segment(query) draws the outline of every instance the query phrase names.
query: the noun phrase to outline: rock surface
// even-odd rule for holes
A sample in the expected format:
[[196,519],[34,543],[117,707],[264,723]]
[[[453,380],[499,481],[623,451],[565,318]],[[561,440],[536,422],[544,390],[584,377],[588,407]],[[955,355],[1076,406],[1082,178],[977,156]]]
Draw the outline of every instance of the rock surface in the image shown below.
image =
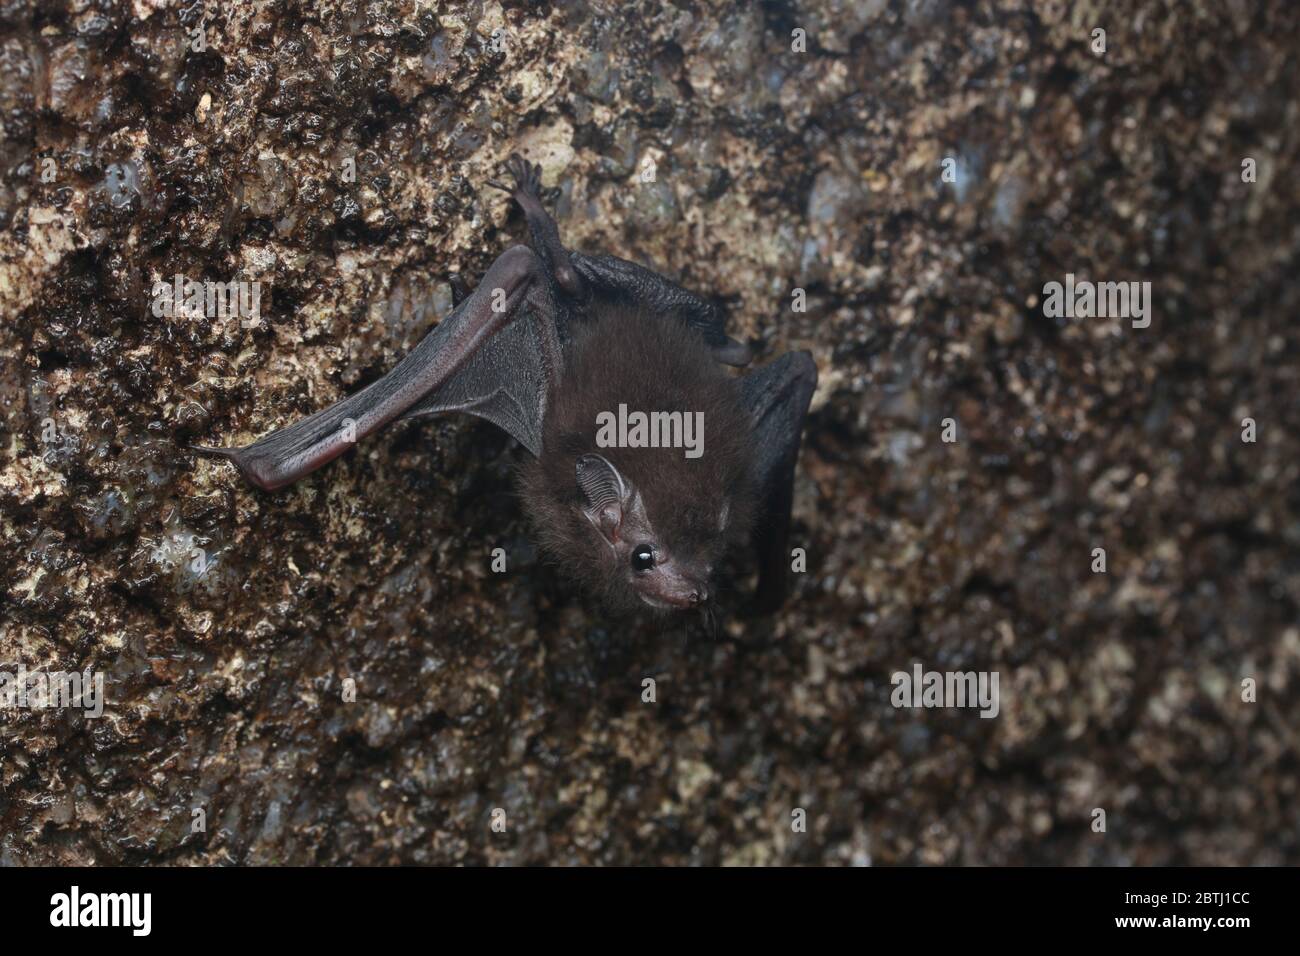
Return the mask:
[[[0,863],[1072,863],[1076,864],[1297,863],[1300,743],[1300,309],[1296,4],[919,0],[510,4],[323,1],[197,5],[156,0],[0,0],[0,667],[101,672],[109,683],[101,719],[74,710],[0,709]],[[801,461],[794,535],[809,564],[783,614],[762,622],[732,616],[714,640],[683,626],[605,620],[536,559],[510,485],[518,448],[487,425],[457,418],[393,428],[302,484],[271,496],[250,490],[227,465],[192,458],[184,444],[247,442],[379,377],[449,308],[448,274],[476,277],[524,228],[505,196],[485,186],[517,147],[542,164],[568,244],[644,261],[729,306],[731,332],[770,357],[810,348],[822,371]],[[913,667],[999,673],[1000,714],[894,708],[890,676]],[[1066,277],[1152,282],[1152,323],[1044,316],[1044,284]],[[260,321],[154,315],[152,288],[175,277],[263,283]],[[507,551],[508,572],[491,573],[492,549]]]

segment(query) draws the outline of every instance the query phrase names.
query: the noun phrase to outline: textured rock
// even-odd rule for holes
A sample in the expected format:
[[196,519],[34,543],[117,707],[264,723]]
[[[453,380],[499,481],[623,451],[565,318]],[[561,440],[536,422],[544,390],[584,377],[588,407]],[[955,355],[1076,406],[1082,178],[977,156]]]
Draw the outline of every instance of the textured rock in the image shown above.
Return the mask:
[[[0,2],[0,667],[103,672],[106,712],[0,710],[0,862],[1297,863],[1300,600],[1296,97],[1300,11],[1291,3],[950,2],[603,3],[230,2],[200,27],[201,4]],[[377,378],[448,308],[447,275],[478,276],[524,227],[488,180],[519,145],[542,163],[569,244],[645,261],[728,304],[732,331],[771,356],[807,347],[823,370],[800,466],[795,535],[810,564],[785,612],[768,621],[728,620],[715,640],[687,626],[604,620],[538,561],[509,490],[518,448],[484,424],[454,419],[399,426],[295,488],[266,496],[183,445],[248,441]],[[929,668],[998,671],[1001,713],[895,710],[889,678],[917,661]],[[1153,322],[1045,318],[1042,286],[1067,274],[1153,283]],[[197,280],[263,282],[262,318],[155,316],[150,290],[179,273]],[[1243,677],[1258,681],[1258,702],[1241,702]],[[1258,441],[1241,442],[1242,418],[1257,420]],[[1107,549],[1107,574],[1091,573],[1095,547]],[[1094,27],[1108,31],[1105,54],[1089,49]]]

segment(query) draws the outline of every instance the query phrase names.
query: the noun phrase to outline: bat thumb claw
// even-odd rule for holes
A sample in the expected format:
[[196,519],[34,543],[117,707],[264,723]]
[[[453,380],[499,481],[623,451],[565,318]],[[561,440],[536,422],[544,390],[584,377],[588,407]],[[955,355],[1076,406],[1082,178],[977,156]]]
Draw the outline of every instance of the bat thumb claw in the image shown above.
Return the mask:
[[218,457],[230,461],[252,485],[266,491],[273,491],[291,482],[292,478],[285,480],[281,476],[267,470],[261,462],[249,458],[246,448],[231,448],[195,445],[189,445],[188,448],[200,454]]
[[233,461],[237,460],[237,454],[239,449],[189,444],[186,447],[201,454],[215,456],[225,458]]

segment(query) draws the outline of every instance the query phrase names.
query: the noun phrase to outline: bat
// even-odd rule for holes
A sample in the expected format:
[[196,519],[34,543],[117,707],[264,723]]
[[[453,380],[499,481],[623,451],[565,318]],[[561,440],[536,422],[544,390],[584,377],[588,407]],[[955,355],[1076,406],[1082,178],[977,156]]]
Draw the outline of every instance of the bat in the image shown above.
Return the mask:
[[656,613],[703,607],[715,596],[714,574],[725,555],[748,544],[758,553],[758,586],[752,607],[771,612],[784,601],[793,482],[803,425],[817,381],[817,368],[809,352],[789,352],[762,368],[737,377],[723,368],[748,366],[752,350],[725,334],[725,318],[717,305],[644,267],[610,255],[590,256],[566,249],[541,197],[541,169],[514,154],[506,164],[515,184],[488,183],[509,193],[526,218],[532,245],[514,245],[496,259],[472,293],[453,282],[453,310],[390,372],[350,397],[240,448],[191,447],[230,460],[254,486],[270,492],[295,482],[393,421],[457,412],[479,416],[511,434],[532,456],[517,469],[517,492],[543,551],[572,579],[612,609],[652,608]]

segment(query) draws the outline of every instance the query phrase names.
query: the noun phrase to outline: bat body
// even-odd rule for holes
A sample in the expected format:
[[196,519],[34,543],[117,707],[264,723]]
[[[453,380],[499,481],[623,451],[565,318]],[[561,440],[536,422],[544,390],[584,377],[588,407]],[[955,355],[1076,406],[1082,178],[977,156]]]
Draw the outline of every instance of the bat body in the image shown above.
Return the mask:
[[757,606],[770,610],[783,598],[793,475],[804,418],[816,383],[817,369],[808,353],[791,353],[738,379],[721,368],[749,364],[749,349],[725,335],[722,316],[713,304],[641,266],[610,256],[588,256],[567,250],[540,199],[540,170],[514,156],[508,165],[516,184],[509,190],[527,218],[533,247],[513,246],[496,260],[478,285],[390,372],[363,390],[243,448],[197,448],[232,460],[251,483],[267,491],[286,486],[345,452],[352,444],[395,420],[458,411],[484,417],[517,438],[533,456],[519,468],[519,494],[543,548],[565,572],[613,608],[650,607],[660,612],[701,606],[711,598],[713,572],[724,553],[749,540],[759,552],[760,572]]

